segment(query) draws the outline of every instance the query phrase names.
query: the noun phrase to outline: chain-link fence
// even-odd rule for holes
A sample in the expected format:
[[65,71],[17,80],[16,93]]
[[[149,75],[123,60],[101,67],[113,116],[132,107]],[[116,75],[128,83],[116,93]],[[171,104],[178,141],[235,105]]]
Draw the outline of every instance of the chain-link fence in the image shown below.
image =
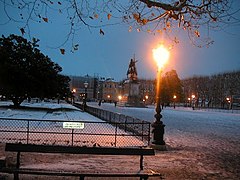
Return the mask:
[[103,122],[79,121],[48,120],[22,119],[0,118],[0,142],[32,144],[64,145],[75,146],[100,146],[104,147],[111,146],[115,147],[130,146],[148,146],[150,139],[150,122],[136,122],[132,120],[128,119],[123,120],[123,118],[112,114],[111,115],[107,115],[113,117],[110,119],[122,119],[123,123],[119,121]]
[[[84,109],[87,112],[109,123],[118,123],[120,124],[120,128],[132,133],[139,137],[140,138],[144,141],[144,140],[148,142],[149,145],[150,141],[150,133],[151,123],[147,121],[141,120],[140,119],[129,116],[122,114],[109,111],[93,107],[89,106],[85,106]],[[83,109],[83,105],[78,103],[74,103],[73,105],[78,108]]]

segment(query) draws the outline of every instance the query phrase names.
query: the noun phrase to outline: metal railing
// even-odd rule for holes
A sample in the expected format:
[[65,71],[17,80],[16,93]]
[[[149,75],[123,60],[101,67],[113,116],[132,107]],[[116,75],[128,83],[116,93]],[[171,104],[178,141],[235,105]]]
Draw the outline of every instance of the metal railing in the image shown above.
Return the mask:
[[[114,147],[129,146],[133,146],[140,147],[149,145],[150,137],[150,123],[142,122],[138,122],[131,120],[127,118],[124,122],[117,122],[113,121],[109,122],[76,121],[74,120],[70,121],[58,120],[47,120],[25,119],[0,118],[0,142],[32,144],[62,145],[77,146],[86,146],[90,147],[99,146],[105,147],[110,146]],[[117,116],[101,111],[103,117],[110,116],[114,119],[118,119],[123,120],[123,116]]]
[[[85,109],[86,112],[92,115],[109,123],[119,123],[121,124],[120,128],[127,132],[130,132],[137,136],[144,141],[144,140],[147,141],[147,142],[149,146],[150,140],[150,135],[151,123],[147,121],[141,120],[140,119],[129,116],[122,114],[109,111],[93,107],[89,106],[86,106]],[[74,103],[73,105],[78,108],[83,109],[83,105],[78,103]]]

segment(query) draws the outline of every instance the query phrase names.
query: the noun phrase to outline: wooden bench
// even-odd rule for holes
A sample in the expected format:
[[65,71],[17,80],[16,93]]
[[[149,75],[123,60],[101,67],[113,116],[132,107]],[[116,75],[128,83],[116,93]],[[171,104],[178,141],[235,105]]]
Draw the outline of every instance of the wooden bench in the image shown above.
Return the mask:
[[[143,170],[143,156],[155,155],[154,150],[149,148],[122,148],[100,147],[88,147],[66,146],[59,146],[41,145],[19,144],[15,144],[7,143],[5,147],[5,151],[13,152],[17,152],[17,157],[16,167],[12,168],[8,167],[0,168],[0,172],[14,174],[14,179],[17,180],[19,179],[19,174],[29,174],[42,175],[65,176],[76,176],[80,177],[80,180],[84,180],[85,177],[140,177],[140,179],[147,179],[151,176],[156,176],[160,177],[162,175],[158,173],[145,173],[141,170]],[[30,169],[20,168],[20,152],[49,153],[59,153],[80,154],[84,154],[107,155],[131,155],[129,156],[136,155],[140,155],[140,171],[133,173],[91,173],[69,172],[54,171],[48,170],[44,170]]]

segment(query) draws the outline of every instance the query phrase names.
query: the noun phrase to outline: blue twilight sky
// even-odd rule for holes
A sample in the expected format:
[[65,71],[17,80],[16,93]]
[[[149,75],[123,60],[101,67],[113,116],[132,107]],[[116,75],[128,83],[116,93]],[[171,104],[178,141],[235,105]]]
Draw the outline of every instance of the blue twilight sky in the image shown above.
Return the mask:
[[[48,23],[30,23],[31,36],[40,39],[40,50],[63,68],[63,74],[70,75],[97,75],[105,77],[111,77],[117,80],[121,80],[125,78],[130,59],[135,55],[135,59],[139,61],[136,63],[139,78],[155,78],[157,69],[152,56],[152,49],[157,47],[163,41],[167,44],[169,44],[166,38],[162,35],[155,35],[134,30],[128,33],[128,26],[123,24],[121,25],[102,27],[106,35],[99,34],[99,28],[90,30],[86,27],[82,26],[74,41],[79,44],[79,50],[72,53],[70,52],[71,46],[71,40],[61,47],[66,49],[65,55],[60,54],[60,46],[64,41],[68,32],[68,25],[62,19],[61,15],[57,16],[52,16]],[[208,48],[198,48],[192,45],[190,41],[184,33],[179,34],[180,43],[175,45],[171,51],[170,59],[163,70],[167,71],[172,69],[176,70],[180,78],[186,78],[195,75],[210,75],[229,71],[240,70],[240,26],[226,28],[224,31],[209,32],[215,43]],[[0,16],[0,34],[7,36],[11,34],[21,35],[20,29],[23,25],[12,22],[6,23],[6,17],[1,3]],[[28,34],[23,37],[28,38]]]

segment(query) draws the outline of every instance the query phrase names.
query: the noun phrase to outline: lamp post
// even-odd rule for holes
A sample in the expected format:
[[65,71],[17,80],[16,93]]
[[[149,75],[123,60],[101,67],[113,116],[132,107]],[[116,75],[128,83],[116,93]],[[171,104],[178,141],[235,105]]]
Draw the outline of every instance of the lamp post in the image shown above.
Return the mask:
[[109,95],[107,95],[108,101],[109,104],[110,102],[110,100],[111,96]]
[[157,80],[156,93],[156,108],[155,120],[152,124],[152,129],[153,137],[151,146],[156,149],[162,150],[166,150],[165,142],[163,138],[164,134],[164,128],[165,126],[161,120],[162,116],[161,114],[160,95],[161,79],[161,75],[163,66],[167,61],[169,57],[169,53],[167,49],[162,45],[157,48],[158,49],[153,49],[153,56],[157,64],[158,68]]
[[145,95],[145,103],[148,104],[148,97],[149,99],[148,95]]
[[174,104],[174,110],[175,108],[175,104],[177,96],[175,95],[173,96]]
[[188,98],[188,102],[187,107],[190,107],[191,102],[191,98],[189,96]]
[[86,107],[87,94],[88,82],[85,81],[84,84],[85,92],[83,102],[83,111],[85,111]]
[[72,105],[75,101],[75,95],[76,91],[75,87],[72,91]]
[[230,110],[231,108],[231,100],[228,96],[226,99],[226,100],[229,105],[228,109]]
[[195,95],[194,94],[190,97],[192,97],[192,108],[194,111],[195,107]]

